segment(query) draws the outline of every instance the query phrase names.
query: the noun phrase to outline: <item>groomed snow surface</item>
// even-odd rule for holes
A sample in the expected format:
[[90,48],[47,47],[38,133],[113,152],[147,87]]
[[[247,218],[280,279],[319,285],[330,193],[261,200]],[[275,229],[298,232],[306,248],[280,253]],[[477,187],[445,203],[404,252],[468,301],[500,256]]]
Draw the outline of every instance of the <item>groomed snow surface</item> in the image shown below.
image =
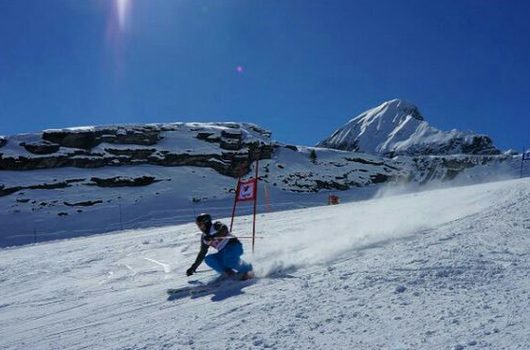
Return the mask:
[[[196,275],[187,278],[184,273],[193,261],[199,247],[197,231],[193,224],[85,237],[0,250],[0,349],[7,349],[408,349],[530,349],[530,178],[396,196],[339,205],[259,215],[258,235],[265,237],[256,241],[256,254],[251,256],[249,241],[245,239],[246,259],[253,261],[258,278],[248,282],[231,284],[208,293],[179,295],[169,299],[165,289],[199,285],[215,278],[213,273],[203,264]],[[246,237],[251,227],[250,217],[237,219],[233,233]]]

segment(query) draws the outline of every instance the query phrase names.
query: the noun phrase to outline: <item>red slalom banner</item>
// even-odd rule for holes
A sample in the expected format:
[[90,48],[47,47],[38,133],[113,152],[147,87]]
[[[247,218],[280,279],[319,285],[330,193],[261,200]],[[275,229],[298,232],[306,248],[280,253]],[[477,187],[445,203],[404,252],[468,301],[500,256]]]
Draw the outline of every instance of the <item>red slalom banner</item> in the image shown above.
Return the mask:
[[255,179],[251,179],[249,180],[243,181],[239,180],[237,185],[236,194],[236,200],[237,202],[242,201],[247,201],[254,200],[257,196],[257,180]]

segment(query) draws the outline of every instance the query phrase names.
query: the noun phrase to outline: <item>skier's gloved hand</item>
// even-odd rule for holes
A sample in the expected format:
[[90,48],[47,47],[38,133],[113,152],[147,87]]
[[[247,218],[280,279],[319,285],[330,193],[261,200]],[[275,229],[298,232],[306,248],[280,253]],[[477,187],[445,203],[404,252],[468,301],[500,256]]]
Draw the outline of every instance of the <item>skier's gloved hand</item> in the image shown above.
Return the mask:
[[196,271],[192,268],[194,267],[190,267],[186,272],[186,274],[188,277],[192,275],[194,275],[192,274]]

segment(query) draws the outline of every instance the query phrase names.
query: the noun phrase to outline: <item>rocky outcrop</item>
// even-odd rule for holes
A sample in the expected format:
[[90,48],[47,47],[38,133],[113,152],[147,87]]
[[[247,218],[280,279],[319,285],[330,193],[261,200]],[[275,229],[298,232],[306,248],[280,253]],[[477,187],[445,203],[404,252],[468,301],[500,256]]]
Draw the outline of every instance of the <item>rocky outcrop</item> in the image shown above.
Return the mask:
[[197,139],[202,140],[208,142],[215,143],[219,143],[221,142],[221,138],[217,136],[214,132],[198,132],[196,136]]
[[0,148],[4,146],[5,144],[6,146],[7,140],[4,136],[0,136]]
[[496,149],[491,138],[485,135],[476,135],[470,143],[462,143],[462,149],[464,154],[485,155],[496,155],[501,154],[500,150]]
[[350,171],[346,172],[341,175],[331,176],[323,176],[320,174],[312,172],[301,172],[299,171],[291,173],[289,175],[280,177],[281,181],[288,191],[293,192],[309,192],[316,193],[322,190],[335,190],[342,191],[354,188],[378,183],[403,180],[401,179],[407,178],[397,171],[392,171],[388,173],[383,170],[373,173],[360,169],[358,173],[366,172],[366,177],[360,178],[355,176],[349,177],[355,171]]
[[101,200],[97,200],[93,201],[85,201],[73,203],[68,203],[70,202],[64,201],[63,203],[65,206],[74,207],[78,206],[85,207],[93,206],[94,205],[103,203],[103,201]]
[[0,155],[0,170],[23,170],[46,169],[70,166],[82,168],[93,168],[107,165],[106,160],[100,157],[91,156],[87,153],[82,151],[78,151],[68,154],[50,155],[38,157],[17,156],[17,157]]
[[25,186],[21,186],[7,187],[3,184],[0,184],[0,197],[9,195],[17,192],[24,189],[35,189],[39,190],[50,189],[58,189],[63,188],[70,187],[72,183],[82,182],[85,179],[71,179],[67,180],[58,182],[38,184]]
[[160,129],[152,126],[124,128],[117,127],[97,129],[95,128],[88,128],[57,130],[44,131],[42,134],[42,139],[59,145],[63,147],[76,148],[89,150],[104,142],[114,144],[155,145],[160,139]]
[[[31,185],[7,187],[3,184],[0,184],[0,197],[9,195],[17,192],[21,190],[25,190],[29,189],[34,190],[59,189],[71,187],[74,184],[86,186],[109,187],[134,187],[145,186],[162,181],[171,181],[171,179],[159,179],[153,176],[140,176],[136,177],[126,176],[116,176],[108,178],[97,177],[93,177],[88,180],[86,179],[68,179],[61,181],[56,181],[48,183],[42,183]],[[83,204],[70,204],[70,206],[82,205]]]
[[230,176],[235,178],[250,171],[250,166],[255,160],[268,159],[272,158],[273,148],[267,145],[249,145],[249,149],[241,152],[224,152],[220,154],[205,154],[173,153],[168,151],[138,150],[115,150],[108,153],[115,153],[114,156],[87,153],[82,151],[69,154],[52,155],[37,158],[20,156],[16,157],[0,157],[0,170],[23,170],[44,169],[64,167],[95,168],[107,166],[138,165],[144,164],[164,166],[188,166],[209,167],[214,169],[223,175]]
[[494,146],[492,141],[487,135],[476,135],[471,138],[456,136],[443,143],[420,143],[412,145],[408,148],[384,153],[384,157],[407,156],[417,157],[420,156],[438,156],[463,154],[474,155],[498,155],[502,153]]
[[[411,165],[394,160],[360,154],[337,153],[334,157],[325,156],[322,160],[317,159],[313,161],[306,155],[311,154],[312,150],[302,148],[298,151],[300,156],[293,155],[296,164],[295,171],[290,170],[290,166],[277,163],[273,164],[277,168],[269,179],[269,168],[265,169],[264,179],[276,187],[280,182],[282,188],[291,192],[310,192],[315,193],[324,190],[332,190],[341,191],[373,184],[391,182],[407,182],[410,177],[409,170]],[[293,151],[291,147],[284,146],[286,150]],[[307,164],[303,165],[302,158]]]
[[242,146],[242,136],[243,136],[240,130],[233,130],[227,131],[223,130],[221,133],[220,146],[222,149],[227,150],[240,150]]
[[41,155],[46,154],[51,154],[56,152],[60,149],[61,145],[44,140],[39,141],[41,142],[30,143],[26,143],[24,142],[20,143],[20,146],[24,147],[27,151],[33,154]]
[[125,157],[138,160],[141,159],[148,159],[149,157],[154,155],[157,151],[157,150],[153,148],[137,149],[121,149],[105,148],[105,152],[106,152],[115,156]]
[[148,157],[148,163],[151,164],[166,166],[188,166],[209,167],[224,175],[236,178],[246,174],[250,171],[251,164],[257,160],[272,159],[273,150],[272,146],[260,144],[250,144],[247,150],[239,152],[223,152],[221,155],[217,154],[193,154],[183,153],[179,154],[167,152],[161,152],[155,156]]
[[[211,124],[162,124],[139,126],[94,127],[44,131],[41,140],[18,143],[28,153],[12,154],[0,154],[0,170],[26,170],[58,168],[62,167],[95,168],[110,166],[132,165],[185,166],[210,167],[225,176],[238,177],[250,172],[250,166],[255,160],[271,159],[274,149],[270,142],[266,142],[269,132],[251,124],[227,123],[215,123]],[[175,150],[157,145],[165,137],[163,132],[176,132],[178,137],[194,138],[198,141],[218,144],[219,152],[211,152],[197,153],[194,149],[182,150]],[[134,145],[129,148],[123,145]]]
[[225,130],[221,131],[220,137],[216,133],[208,132],[198,132],[196,136],[197,139],[202,140],[213,143],[218,143],[221,149],[235,151],[240,150],[243,146],[243,135],[241,130],[236,129],[234,130]]
[[[88,185],[95,185],[99,187],[133,187],[146,186],[158,182],[165,180],[155,178],[151,176],[131,177],[125,176],[116,176],[118,177],[106,178],[93,177],[89,180],[93,183],[89,183]],[[169,179],[165,181],[170,181]]]
[[423,184],[433,181],[441,181],[443,182],[452,180],[465,171],[476,167],[491,166],[500,166],[504,164],[508,165],[509,163],[514,161],[514,157],[507,155],[488,155],[484,156],[476,155],[462,155],[458,156],[444,156],[422,157],[416,157],[412,158],[413,169],[411,173],[411,180]]

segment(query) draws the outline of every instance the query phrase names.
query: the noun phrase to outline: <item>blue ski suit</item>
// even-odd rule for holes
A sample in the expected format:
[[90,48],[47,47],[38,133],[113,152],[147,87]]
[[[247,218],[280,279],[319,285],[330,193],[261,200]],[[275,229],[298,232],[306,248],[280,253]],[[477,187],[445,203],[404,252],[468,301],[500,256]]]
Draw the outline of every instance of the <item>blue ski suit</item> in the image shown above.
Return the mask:
[[[252,270],[252,265],[242,260],[241,257],[243,254],[243,247],[240,241],[234,236],[230,234],[227,226],[218,221],[206,228],[207,233],[202,233],[201,240],[201,248],[196,260],[190,269],[194,273],[204,259],[207,265],[220,274],[229,270],[234,270],[239,273],[244,274]],[[210,254],[206,256],[209,246],[218,250],[218,252]]]

